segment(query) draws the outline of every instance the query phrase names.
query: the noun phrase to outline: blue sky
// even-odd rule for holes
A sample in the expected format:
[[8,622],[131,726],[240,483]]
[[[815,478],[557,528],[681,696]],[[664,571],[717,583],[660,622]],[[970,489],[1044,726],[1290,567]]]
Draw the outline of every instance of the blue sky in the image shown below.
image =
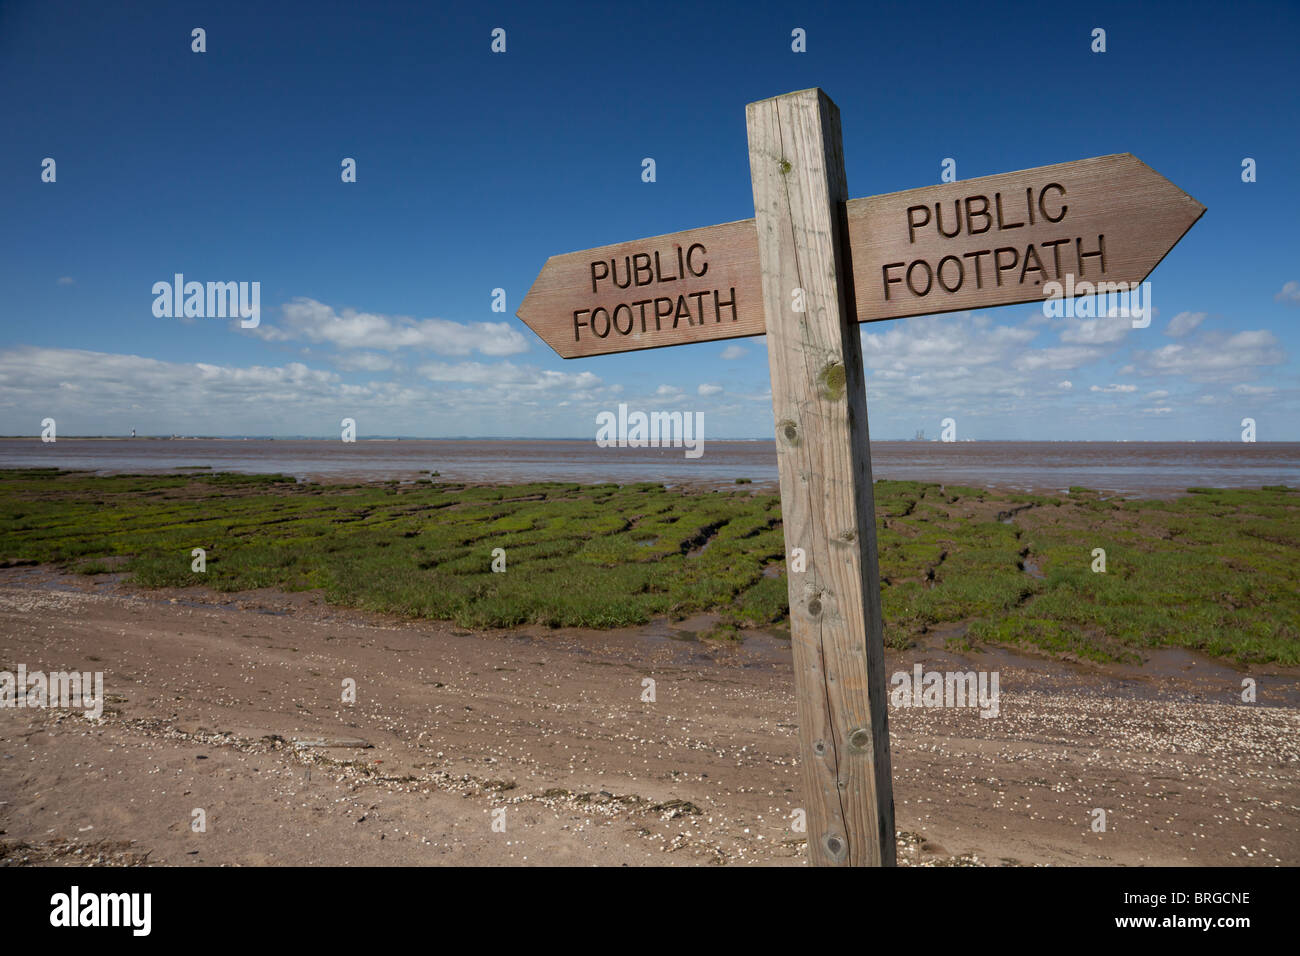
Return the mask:
[[[593,436],[597,411],[618,406],[705,412],[707,437],[770,437],[773,419],[764,340],[746,339],[579,360],[561,360],[513,315],[548,255],[753,216],[743,107],[757,99],[818,85],[840,106],[850,195],[859,197],[932,184],[950,156],[961,179],[1118,152],[1132,152],[1209,208],[1151,277],[1156,317],[1147,330],[1116,322],[1049,321],[1033,306],[862,325],[873,438],[904,438],[953,416],[961,439],[1238,439],[1242,417],[1256,419],[1259,440],[1299,440],[1300,140],[1300,6],[1293,3],[1056,5],[703,3],[648,5],[357,3],[71,3],[0,0],[0,210],[0,434],[39,434],[41,418],[56,417],[60,434],[338,434],[340,418],[355,417],[359,435]],[[260,281],[261,324],[154,316],[152,286],[178,272],[195,281]],[[357,182],[340,181],[342,158],[356,158]],[[1107,30],[1107,52],[1090,52],[1093,28]],[[641,182],[642,158],[656,159],[657,182]],[[206,53],[191,52],[192,28],[206,29]],[[791,52],[792,29],[806,30],[807,53]],[[1257,182],[1242,183],[1243,158],[1257,160]],[[490,52],[495,27],[506,29],[506,53]],[[496,287],[506,289],[507,313],[490,310]],[[43,158],[56,160],[56,182],[41,182]]]

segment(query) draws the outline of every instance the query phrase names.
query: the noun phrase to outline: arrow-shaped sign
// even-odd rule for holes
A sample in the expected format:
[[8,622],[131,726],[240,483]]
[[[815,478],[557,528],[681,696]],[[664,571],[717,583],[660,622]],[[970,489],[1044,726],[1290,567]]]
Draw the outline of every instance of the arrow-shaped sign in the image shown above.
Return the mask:
[[[1122,290],[1143,281],[1205,211],[1205,207],[1132,155],[1125,153],[852,200],[845,204],[856,317],[860,322],[1039,301],[1051,295],[1076,295]],[[518,317],[564,358],[619,352],[764,334],[765,325],[755,221],[751,219],[550,257],[518,310]],[[790,289],[791,308],[799,309],[800,290]]]

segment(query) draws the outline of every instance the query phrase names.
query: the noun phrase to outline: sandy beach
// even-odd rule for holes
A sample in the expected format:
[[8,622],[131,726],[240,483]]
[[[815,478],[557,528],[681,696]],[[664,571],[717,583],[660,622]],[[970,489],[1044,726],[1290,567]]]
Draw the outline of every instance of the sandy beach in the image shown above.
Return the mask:
[[[103,670],[107,704],[99,721],[63,710],[0,709],[0,864],[129,863],[184,865],[326,864],[805,865],[804,834],[793,829],[800,785],[789,643],[760,632],[739,643],[694,640],[707,619],[600,632],[529,627],[481,632],[329,607],[314,592],[221,594],[201,588],[138,590],[109,574],[90,578],[38,567],[0,569],[0,667]],[[1142,666],[1076,664],[1000,651],[954,654],[935,641],[888,654],[889,669],[996,670],[1001,676],[1000,714],[985,720],[973,709],[890,708],[899,862],[909,865],[1294,865],[1300,861],[1300,823],[1295,768],[1300,752],[1300,677],[1290,668],[1256,668],[1258,703],[1240,703],[1242,671],[1178,649],[1155,651]],[[356,680],[356,704],[341,703],[341,685]],[[1106,832],[1092,829],[1097,808],[1106,811]],[[654,680],[655,701],[643,701],[645,677]],[[194,832],[195,810],[203,810],[207,832]]]

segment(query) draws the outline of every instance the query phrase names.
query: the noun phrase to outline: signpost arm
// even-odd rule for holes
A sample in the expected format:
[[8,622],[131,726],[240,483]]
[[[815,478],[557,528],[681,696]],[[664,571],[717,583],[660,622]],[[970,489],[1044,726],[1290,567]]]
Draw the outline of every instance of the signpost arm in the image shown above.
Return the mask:
[[806,571],[787,574],[810,860],[814,865],[894,865],[896,856],[881,607],[865,390],[844,205],[848,198],[837,107],[816,88],[749,104],[747,123],[775,420],[786,557],[799,547],[806,555]]

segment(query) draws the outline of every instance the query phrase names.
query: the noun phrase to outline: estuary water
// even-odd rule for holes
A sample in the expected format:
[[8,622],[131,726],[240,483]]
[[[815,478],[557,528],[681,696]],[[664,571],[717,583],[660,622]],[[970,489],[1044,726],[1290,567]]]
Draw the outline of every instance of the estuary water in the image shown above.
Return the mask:
[[[706,441],[703,456],[689,460],[680,448],[600,448],[591,440],[365,440],[177,439],[59,439],[54,443],[21,438],[0,440],[0,468],[55,467],[106,473],[154,473],[189,467],[250,473],[284,473],[301,479],[324,481],[413,480],[438,472],[440,480],[503,483],[545,480],[572,482],[660,482],[670,486],[733,487],[740,478],[762,488],[777,487],[776,449],[773,441]],[[1126,496],[1163,497],[1184,493],[1188,487],[1258,488],[1263,485],[1300,485],[1300,443],[992,442],[883,441],[871,444],[874,477],[1045,492],[1081,486]]]

